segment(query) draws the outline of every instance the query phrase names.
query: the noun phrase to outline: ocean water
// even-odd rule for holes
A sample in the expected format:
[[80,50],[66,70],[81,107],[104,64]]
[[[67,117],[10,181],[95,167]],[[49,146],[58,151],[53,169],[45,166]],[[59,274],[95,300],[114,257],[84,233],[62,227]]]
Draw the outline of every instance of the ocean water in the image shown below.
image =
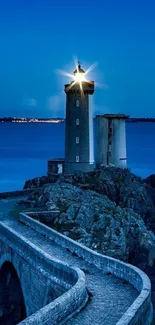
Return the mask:
[[[64,157],[64,123],[55,124],[51,123],[0,123],[0,192],[5,191],[9,191],[23,188],[25,180],[35,177],[45,175],[47,174],[47,159],[54,157]],[[155,173],[155,123],[127,123],[126,127],[127,139],[127,155],[128,167],[136,174],[142,177],[145,177],[152,173]]]

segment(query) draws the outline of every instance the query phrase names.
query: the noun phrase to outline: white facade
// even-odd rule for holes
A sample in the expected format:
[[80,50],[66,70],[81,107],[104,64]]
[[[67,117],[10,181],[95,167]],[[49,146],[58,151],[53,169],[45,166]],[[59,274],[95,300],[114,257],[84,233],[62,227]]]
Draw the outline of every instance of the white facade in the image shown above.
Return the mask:
[[93,117],[92,106],[90,103],[89,108],[89,164],[94,164],[94,140],[93,125]]
[[114,165],[118,167],[125,168],[127,167],[127,159],[126,154],[127,156],[126,149],[126,136],[125,119],[119,119],[115,118],[117,119],[113,119],[112,124],[112,142],[111,157],[111,161]]
[[113,165],[117,167],[125,168],[127,167],[126,146],[126,134],[125,119],[128,117],[124,115],[104,114],[106,115],[100,115],[96,116],[95,123],[96,121],[96,167],[98,168],[102,165],[111,166]]
[[101,116],[96,116],[95,122],[96,126],[96,141],[95,150],[95,154],[96,168],[99,168],[103,163],[103,165],[107,165],[107,160],[108,142],[108,120],[102,115],[103,116],[99,115]]

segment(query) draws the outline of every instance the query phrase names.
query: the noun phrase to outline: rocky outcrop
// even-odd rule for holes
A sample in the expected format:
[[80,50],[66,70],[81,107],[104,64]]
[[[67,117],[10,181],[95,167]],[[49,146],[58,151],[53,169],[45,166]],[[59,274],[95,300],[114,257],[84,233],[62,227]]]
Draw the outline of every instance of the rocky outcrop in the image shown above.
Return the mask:
[[52,174],[54,175],[48,176],[36,177],[32,179],[25,181],[25,183],[23,189],[38,188],[50,183],[56,182],[59,176],[56,174]]
[[151,175],[144,179],[144,182],[149,185],[153,188],[155,189],[155,174],[151,174]]
[[139,177],[131,173],[129,169],[124,169],[112,167],[110,168],[103,167],[100,171],[93,172],[88,174],[78,174],[73,177],[73,184],[81,183],[82,184],[89,184],[89,188],[101,194],[106,195],[113,201],[119,206],[123,208],[130,208],[139,214],[140,214],[149,229],[155,230],[154,226],[155,218],[155,190],[151,186],[147,184]]
[[[130,207],[122,207],[118,205],[104,194],[97,193],[96,191],[82,189],[81,186],[82,181],[80,176],[80,184],[77,180],[78,187],[67,182],[64,181],[64,178],[60,178],[57,182],[50,184],[45,188],[43,193],[38,197],[35,192],[30,195],[26,203],[32,200],[38,208],[43,208],[48,211],[59,211],[51,221],[48,218],[48,224],[61,232],[93,249],[110,256],[116,257],[122,260],[131,261],[138,259],[142,268],[151,262],[148,259],[149,255],[155,244],[155,238],[152,232],[148,230],[141,216]],[[72,183],[76,182],[74,177]]]
[[122,208],[128,208],[139,214],[143,219],[147,228],[151,230],[155,233],[155,188],[151,187],[150,184],[153,184],[153,175],[151,175],[149,180],[143,180],[139,177],[131,173],[129,169],[124,169],[112,167],[102,167],[101,170],[85,173],[80,172],[73,175],[55,175],[48,177],[35,178],[35,179],[26,182],[24,188],[38,187],[47,184],[58,182],[59,183],[65,182],[79,187],[86,190],[92,190],[102,195],[106,195],[111,201],[116,203],[116,205]]

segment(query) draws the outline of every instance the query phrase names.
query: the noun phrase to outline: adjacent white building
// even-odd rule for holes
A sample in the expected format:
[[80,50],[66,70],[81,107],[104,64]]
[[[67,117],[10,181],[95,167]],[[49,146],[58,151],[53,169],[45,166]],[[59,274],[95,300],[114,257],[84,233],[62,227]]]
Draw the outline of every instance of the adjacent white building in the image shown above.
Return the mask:
[[129,117],[124,114],[105,114],[103,115],[97,115],[95,119],[96,127],[96,164],[96,168],[100,168],[101,165],[109,166],[113,165],[117,167],[125,168],[127,167],[126,144],[126,133],[125,120]]

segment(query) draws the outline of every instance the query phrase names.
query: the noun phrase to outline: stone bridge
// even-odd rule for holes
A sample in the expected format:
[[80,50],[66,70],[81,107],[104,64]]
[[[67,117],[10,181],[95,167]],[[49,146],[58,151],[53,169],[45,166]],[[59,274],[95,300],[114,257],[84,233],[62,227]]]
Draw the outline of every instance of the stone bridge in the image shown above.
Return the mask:
[[9,210],[17,199],[13,199],[9,201],[0,200],[0,208],[2,212],[0,219],[0,324],[3,325],[48,325],[61,324],[72,325],[87,324],[97,325],[101,324],[110,325],[150,325],[152,320],[151,287],[149,278],[141,271],[132,265],[126,264],[120,261],[97,253],[49,228],[33,218],[33,213],[26,214],[22,213],[16,218],[9,216]]

